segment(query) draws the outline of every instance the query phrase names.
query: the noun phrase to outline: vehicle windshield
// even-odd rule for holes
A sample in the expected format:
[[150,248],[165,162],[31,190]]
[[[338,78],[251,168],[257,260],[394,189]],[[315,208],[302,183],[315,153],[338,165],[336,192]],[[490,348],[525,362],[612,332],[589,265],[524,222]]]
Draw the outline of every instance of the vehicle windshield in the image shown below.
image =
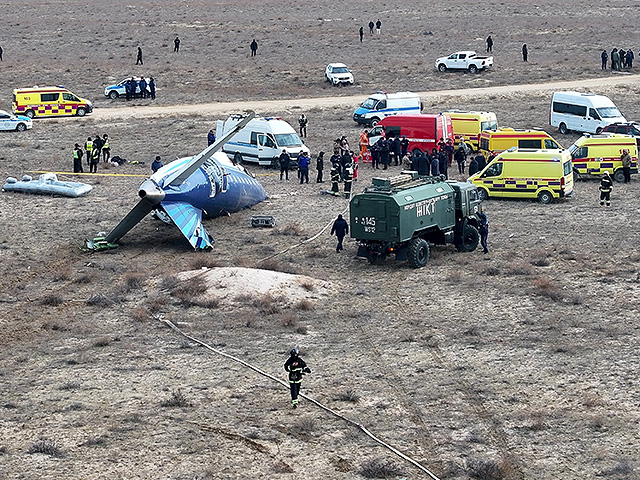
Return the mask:
[[622,116],[618,109],[615,107],[601,107],[603,108],[598,108],[596,109],[599,114],[602,118],[611,118],[620,117]]
[[369,109],[373,109],[375,106],[378,100],[377,100],[373,98],[369,98],[363,102],[361,106],[364,108]]
[[497,131],[497,121],[493,120],[489,121],[487,121],[481,122],[481,130],[488,130]]
[[333,67],[332,72],[335,73],[349,73],[349,71],[347,67]]
[[288,134],[278,134],[274,135],[278,146],[280,147],[297,146],[303,145],[299,137],[296,133],[290,133]]

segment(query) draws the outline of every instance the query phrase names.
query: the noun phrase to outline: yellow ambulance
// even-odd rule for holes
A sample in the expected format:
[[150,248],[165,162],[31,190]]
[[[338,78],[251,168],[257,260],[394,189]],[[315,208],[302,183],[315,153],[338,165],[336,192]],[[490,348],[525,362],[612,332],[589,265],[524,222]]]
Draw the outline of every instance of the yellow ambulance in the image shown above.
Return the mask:
[[36,87],[31,88],[19,88],[13,90],[13,96],[12,109],[15,114],[24,115],[31,118],[38,117],[73,115],[82,116],[93,111],[93,106],[90,101],[77,96],[63,86],[43,87]]
[[634,136],[618,134],[605,134],[593,135],[585,134],[574,143],[569,149],[572,156],[574,171],[580,175],[600,177],[605,171],[609,172],[614,179],[619,182],[624,182],[621,158],[623,150],[628,150],[632,158],[631,173],[638,173],[638,153],[637,140]]
[[495,131],[498,127],[496,114],[492,112],[466,111],[460,110],[450,110],[442,113],[451,117],[454,136],[454,142],[456,145],[460,142],[460,138],[464,137],[466,142],[471,145],[474,150],[478,150],[480,133],[484,130],[491,130]]
[[494,131],[486,130],[481,133],[480,138],[480,151],[487,157],[493,152],[496,154],[514,147],[521,149],[523,148],[532,149],[561,149],[562,147],[546,132],[542,130],[519,130],[511,128],[501,127]]
[[544,204],[548,204],[554,199],[571,196],[573,191],[573,171],[570,152],[566,150],[528,149],[519,149],[513,148],[500,154],[495,158],[481,171],[469,177],[468,181],[476,185],[481,198],[486,199],[490,197],[525,198],[537,199]]

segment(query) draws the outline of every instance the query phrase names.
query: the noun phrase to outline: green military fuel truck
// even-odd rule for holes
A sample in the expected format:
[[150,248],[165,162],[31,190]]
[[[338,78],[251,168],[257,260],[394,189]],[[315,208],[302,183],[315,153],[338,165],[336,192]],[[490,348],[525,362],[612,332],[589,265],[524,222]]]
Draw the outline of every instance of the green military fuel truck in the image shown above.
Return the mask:
[[390,178],[373,178],[372,183],[364,192],[353,196],[350,205],[350,234],[359,244],[357,255],[368,259],[370,263],[380,263],[390,254],[395,254],[397,260],[407,260],[411,266],[417,268],[425,266],[429,258],[429,244],[454,244],[458,251],[472,251],[476,249],[479,239],[478,227],[482,201],[475,186],[469,183],[445,181],[444,176],[424,177],[413,171],[408,171]]

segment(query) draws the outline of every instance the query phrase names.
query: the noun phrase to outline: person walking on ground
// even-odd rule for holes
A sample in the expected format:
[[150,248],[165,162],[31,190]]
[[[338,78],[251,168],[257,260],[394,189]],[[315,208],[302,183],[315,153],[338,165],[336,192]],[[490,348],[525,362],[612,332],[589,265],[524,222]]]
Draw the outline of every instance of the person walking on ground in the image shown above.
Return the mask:
[[107,134],[104,134],[103,137],[102,142],[102,146],[101,151],[102,149],[103,162],[108,162],[110,158],[110,148],[109,139]]
[[609,208],[611,206],[610,197],[613,185],[612,180],[608,171],[605,171],[599,187],[600,195],[600,205],[601,207],[605,205]]
[[141,64],[139,65],[143,65],[143,57],[142,50],[140,46],[138,46],[137,51],[136,65]]
[[608,54],[606,50],[603,50],[601,53],[601,63],[602,61],[601,69],[603,70],[607,70]]
[[76,143],[74,148],[73,155],[73,160],[74,170],[73,168],[74,173],[83,173],[82,160],[83,152],[79,144]]
[[528,62],[528,48],[525,42],[522,47],[522,54],[523,60],[524,62]]
[[316,164],[317,174],[317,178],[316,183],[324,183],[323,180],[324,158],[325,151],[320,151],[317,158]]
[[486,40],[486,52],[492,52],[493,44],[494,43],[492,38],[491,35],[489,35]]
[[306,152],[301,152],[298,157],[298,167],[300,182],[300,184],[309,183],[309,170],[310,158]]
[[623,174],[624,174],[624,183],[630,183],[630,174],[632,159],[628,149],[624,149],[621,158]]
[[257,55],[258,45],[257,41],[254,39],[253,39],[250,45],[251,55],[251,57],[253,57]]
[[336,235],[338,242],[336,248],[336,254],[343,250],[343,240],[345,235],[349,233],[349,227],[347,222],[343,218],[340,213],[337,218],[334,222],[331,231],[330,235]]
[[370,21],[368,25],[369,27],[370,36],[371,35],[373,35],[374,31],[374,27],[375,25],[373,21]]
[[301,114],[298,120],[299,126],[300,137],[302,138],[306,138],[307,136],[307,129],[308,121],[307,117],[303,114]]
[[359,35],[361,44],[363,41],[364,31],[364,27],[361,26],[359,29]]
[[91,160],[93,147],[93,141],[90,136],[89,138],[88,136],[86,143],[85,141],[84,148],[86,153],[86,157],[88,165],[89,165],[91,164]]
[[380,20],[378,19],[375,25],[376,27],[376,34],[378,34],[378,36],[381,32],[381,24],[382,24]]
[[150,77],[149,82],[149,87],[150,95],[152,100],[155,100],[156,96],[156,86],[155,81],[153,77]]
[[283,149],[279,157],[280,171],[280,180],[283,181],[283,173],[287,181],[289,180],[288,177],[289,167],[291,159],[289,154],[287,153],[286,149]]
[[179,52],[180,44],[181,41],[177,35],[174,40],[174,48],[173,52],[176,53],[178,53]]
[[293,348],[290,352],[290,358],[285,362],[284,367],[285,371],[289,372],[289,378],[292,408],[297,408],[298,404],[298,397],[300,390],[302,379],[304,374],[310,374],[311,372],[304,360],[299,356],[299,352],[297,348]]
[[489,230],[489,223],[486,215],[483,211],[478,214],[480,220],[479,231],[481,244],[483,248],[483,253],[486,254],[488,253],[488,247],[487,242]]
[[151,167],[153,173],[157,172],[163,165],[162,161],[160,156],[156,156],[154,161],[152,162]]
[[1,46],[0,47],[0,61],[3,61],[3,50]]
[[216,140],[215,133],[213,129],[210,129],[209,133],[208,131],[207,140],[208,146],[209,146],[216,142],[214,141]]

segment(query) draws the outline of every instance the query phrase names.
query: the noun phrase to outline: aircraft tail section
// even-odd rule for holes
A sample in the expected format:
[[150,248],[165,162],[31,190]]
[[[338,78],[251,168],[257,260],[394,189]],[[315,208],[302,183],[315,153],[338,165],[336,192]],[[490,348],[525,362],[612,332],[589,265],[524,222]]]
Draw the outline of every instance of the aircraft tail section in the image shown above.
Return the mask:
[[191,244],[195,250],[206,250],[213,248],[213,240],[205,228],[202,223],[202,211],[188,203],[182,202],[166,201],[161,203],[162,208],[172,220]]

